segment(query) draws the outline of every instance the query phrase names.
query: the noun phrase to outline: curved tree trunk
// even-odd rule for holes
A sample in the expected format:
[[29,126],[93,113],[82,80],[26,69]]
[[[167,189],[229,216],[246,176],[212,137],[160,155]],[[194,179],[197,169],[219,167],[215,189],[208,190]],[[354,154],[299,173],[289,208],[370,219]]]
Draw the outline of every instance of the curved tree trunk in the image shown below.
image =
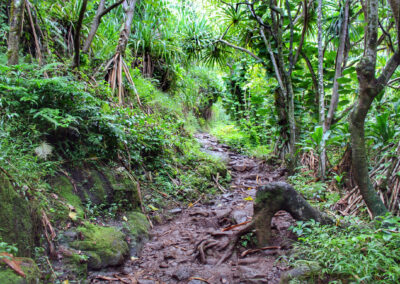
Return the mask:
[[[378,22],[378,12],[379,4],[378,0],[367,0],[366,7],[367,30],[365,43],[366,43],[364,55],[357,67],[357,73],[359,84],[359,95],[355,107],[350,116],[350,125],[352,156],[352,163],[354,167],[354,179],[367,206],[374,217],[383,215],[388,211],[374,189],[371,181],[369,177],[365,140],[364,126],[366,117],[374,98],[382,91],[400,63],[400,54],[398,50],[387,63],[378,79],[375,76],[376,70]],[[400,3],[400,0],[392,0],[389,2],[396,2],[397,8]],[[398,18],[395,18],[397,27],[399,27]]]
[[283,210],[291,214],[294,219],[304,221],[313,219],[318,222],[325,224],[332,223],[332,220],[323,213],[314,208],[290,185],[284,182],[275,182],[259,187],[257,190],[254,206],[254,214],[253,218],[256,230],[256,234],[258,242],[258,246],[264,246],[268,245],[271,237],[271,224],[272,218],[278,211]]
[[14,65],[18,64],[19,58],[19,46],[21,33],[22,29],[24,9],[25,1],[23,0],[13,0],[11,3],[10,21],[8,41],[8,49],[7,53],[8,57],[8,65]]

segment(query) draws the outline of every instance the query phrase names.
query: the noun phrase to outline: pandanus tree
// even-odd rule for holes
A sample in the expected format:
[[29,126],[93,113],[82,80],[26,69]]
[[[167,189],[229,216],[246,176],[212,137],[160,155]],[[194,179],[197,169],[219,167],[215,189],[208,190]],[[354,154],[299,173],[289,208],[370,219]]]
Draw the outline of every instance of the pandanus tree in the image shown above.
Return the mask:
[[124,57],[128,42],[129,37],[131,33],[132,24],[134,16],[137,0],[126,0],[123,4],[125,15],[125,20],[123,28],[120,33],[119,41],[118,42],[115,53],[109,62],[107,63],[106,68],[108,71],[107,75],[108,81],[113,91],[118,87],[118,98],[119,104],[123,104],[124,100],[123,73],[124,73],[134,89],[139,105],[141,105],[140,99],[135,87],[127,65],[124,60]]

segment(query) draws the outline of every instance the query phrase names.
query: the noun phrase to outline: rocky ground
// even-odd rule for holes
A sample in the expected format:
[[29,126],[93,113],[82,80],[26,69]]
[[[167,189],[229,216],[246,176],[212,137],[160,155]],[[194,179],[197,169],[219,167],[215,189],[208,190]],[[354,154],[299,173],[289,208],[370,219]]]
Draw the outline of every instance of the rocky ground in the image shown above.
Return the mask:
[[143,248],[139,258],[131,258],[119,272],[104,272],[91,275],[91,283],[101,283],[105,282],[150,284],[161,283],[188,283],[192,284],[213,283],[279,283],[281,273],[288,269],[284,256],[288,251],[295,236],[287,229],[295,222],[288,213],[281,211],[276,214],[272,222],[273,236],[270,246],[260,250],[254,250],[254,236],[250,235],[243,236],[231,257],[227,260],[217,265],[222,256],[226,253],[226,247],[218,251],[218,246],[203,247],[204,255],[199,254],[198,246],[201,241],[211,237],[217,242],[223,243],[224,239],[252,218],[253,210],[253,201],[257,186],[270,182],[285,180],[285,169],[270,166],[264,161],[249,158],[233,152],[225,145],[219,144],[215,138],[205,133],[199,133],[196,137],[203,146],[204,151],[225,161],[232,176],[231,188],[227,189],[220,187],[222,194],[211,200],[204,198],[187,208],[176,208],[169,211],[173,218],[165,223],[154,227],[150,233],[150,239]]

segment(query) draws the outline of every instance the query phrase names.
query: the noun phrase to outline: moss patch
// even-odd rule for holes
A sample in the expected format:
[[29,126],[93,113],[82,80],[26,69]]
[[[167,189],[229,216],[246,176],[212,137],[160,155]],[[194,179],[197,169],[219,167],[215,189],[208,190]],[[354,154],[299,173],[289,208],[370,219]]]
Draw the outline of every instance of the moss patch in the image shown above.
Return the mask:
[[142,237],[146,237],[148,236],[148,232],[150,225],[145,215],[141,213],[137,212],[130,212],[126,214],[126,216],[128,220],[126,223],[126,227],[131,235],[135,237],[141,236]]
[[32,249],[35,245],[35,241],[37,234],[35,227],[35,212],[27,200],[23,198],[17,193],[7,177],[1,174],[0,175],[0,236],[6,243],[15,244],[19,251],[19,255],[26,256],[30,256],[32,252]]
[[137,183],[129,177],[129,173],[123,168],[119,168],[111,170],[110,169],[102,171],[108,179],[110,184],[113,189],[113,198],[116,203],[123,204],[125,208],[130,209],[140,208],[140,202],[138,193],[137,188]]
[[124,234],[114,227],[103,227],[89,223],[85,223],[85,225],[76,229],[82,236],[82,240],[75,241],[71,243],[71,247],[82,251],[89,257],[88,262],[88,268],[93,269],[100,269],[109,266],[115,266],[122,263],[125,255],[128,253],[128,246],[124,239]]
[[69,179],[64,175],[60,175],[55,177],[51,181],[52,186],[56,194],[61,198],[60,203],[58,200],[54,200],[52,205],[53,208],[50,213],[51,215],[51,219],[55,221],[59,221],[64,222],[70,219],[68,216],[70,209],[68,206],[69,204],[75,208],[76,216],[79,220],[84,218],[84,211],[82,203],[80,198],[75,194],[73,185]]
[[0,283],[14,284],[39,283],[41,274],[39,268],[33,260],[29,258],[15,258],[16,261],[20,261],[21,263],[20,265],[26,276],[25,278],[20,276],[11,269],[4,265],[5,264],[0,265]]

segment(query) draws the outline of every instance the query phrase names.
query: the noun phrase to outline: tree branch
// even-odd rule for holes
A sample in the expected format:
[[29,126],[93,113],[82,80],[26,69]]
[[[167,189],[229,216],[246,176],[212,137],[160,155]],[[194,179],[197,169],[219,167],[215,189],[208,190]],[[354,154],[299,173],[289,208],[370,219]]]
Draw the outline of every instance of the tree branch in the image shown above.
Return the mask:
[[108,13],[113,9],[117,7],[125,1],[126,0],[121,0],[117,2],[112,5],[103,11],[99,16],[99,18],[101,18]]
[[[390,35],[385,29],[381,23],[382,22],[378,20],[379,25],[382,31],[385,36],[386,37],[387,37],[389,45],[390,48],[393,53],[395,52],[393,45],[393,43]],[[379,43],[379,40],[378,41]]]
[[383,70],[381,74],[378,78],[377,81],[377,85],[379,92],[385,87],[393,74],[396,70],[397,68],[400,64],[400,52],[398,51],[390,58]]
[[235,44],[230,43],[227,41],[222,39],[218,39],[217,42],[219,42],[223,43],[228,46],[241,51],[246,53],[258,61],[263,65],[265,66],[266,65],[264,61],[259,57],[255,55],[255,54],[248,50],[242,47],[234,45]]

